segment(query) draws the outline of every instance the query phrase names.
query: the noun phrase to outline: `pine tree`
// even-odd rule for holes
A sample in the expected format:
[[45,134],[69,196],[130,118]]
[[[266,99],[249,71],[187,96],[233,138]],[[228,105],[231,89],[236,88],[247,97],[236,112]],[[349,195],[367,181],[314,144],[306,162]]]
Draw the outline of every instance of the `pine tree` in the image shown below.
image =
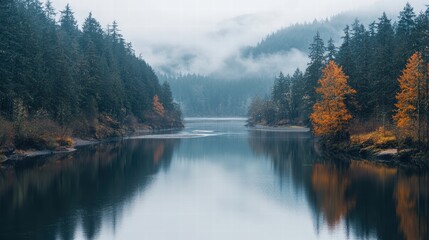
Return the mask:
[[341,45],[339,49],[338,56],[336,60],[343,68],[345,73],[349,74],[353,71],[352,69],[354,65],[354,64],[350,42],[351,39],[350,34],[350,29],[349,25],[346,25],[346,26],[343,31],[344,31],[344,36],[342,36],[343,42]]
[[164,82],[161,86],[161,99],[160,97],[161,102],[167,111],[168,110],[173,110],[174,108],[173,101],[173,97],[170,86],[168,82]]
[[422,12],[416,17],[414,30],[412,34],[413,46],[413,48],[422,53],[424,59],[429,59],[429,7],[427,12]]
[[291,120],[295,122],[302,122],[304,117],[303,115],[304,109],[308,104],[303,101],[307,100],[303,98],[305,89],[304,88],[304,77],[302,72],[300,69],[296,69],[293,75],[292,74],[291,87],[291,98],[290,109]]
[[374,90],[373,96],[376,100],[376,106],[375,110],[379,120],[383,123],[383,125],[387,124],[390,114],[394,108],[395,98],[395,94],[399,88],[398,84],[396,80],[400,72],[395,68],[394,51],[394,31],[390,20],[384,12],[377,25],[377,32],[375,36],[375,50],[377,53],[373,59],[372,64],[372,68],[374,69],[374,73],[372,77],[373,81],[372,89]]
[[321,100],[317,101],[313,107],[313,112],[310,117],[312,124],[314,133],[319,136],[326,138],[332,138],[336,140],[342,140],[348,136],[347,129],[347,124],[352,118],[352,116],[347,109],[345,104],[346,96],[357,93],[347,83],[347,77],[342,70],[334,61],[330,61],[323,71],[323,75],[319,82],[319,86],[316,91],[321,96]]
[[400,13],[398,22],[396,30],[396,34],[395,38],[396,46],[395,53],[397,68],[401,69],[406,63],[408,58],[416,51],[419,51],[413,43],[414,39],[413,33],[416,26],[415,19],[416,16],[411,6],[408,2]]
[[112,38],[113,42],[117,44],[120,44],[124,45],[124,40],[122,34],[120,32],[118,25],[116,21],[113,21],[112,25],[109,25],[108,28],[108,35]]
[[370,32],[366,31],[365,26],[356,19],[352,26],[350,44],[351,55],[353,59],[352,66],[348,67],[349,71],[350,72],[344,71],[349,77],[349,85],[359,93],[356,97],[355,101],[350,106],[350,110],[354,116],[363,119],[370,117],[373,110],[372,108],[375,103],[370,101],[371,97],[370,86],[371,61],[372,57],[371,55]]
[[46,0],[45,7],[45,14],[47,18],[48,19],[53,23],[55,24],[56,23],[55,16],[56,18],[56,13],[54,7],[52,6],[52,2],[49,0],[47,2]]
[[335,60],[337,53],[337,49],[334,44],[334,42],[332,38],[330,38],[328,42],[327,52],[326,61],[327,62]]
[[10,118],[12,116],[13,108],[13,100],[18,83],[16,80],[15,70],[20,70],[21,66],[20,61],[23,53],[18,51],[18,49],[22,49],[24,44],[22,36],[26,31],[22,21],[20,19],[21,16],[18,12],[18,7],[14,0],[7,0],[3,1],[0,1],[0,117],[6,117]]
[[309,105],[306,108],[306,115],[308,116],[311,110],[311,106],[316,102],[316,92],[315,90],[317,86],[317,82],[320,78],[322,74],[322,69],[324,65],[325,59],[325,49],[323,40],[321,38],[319,33],[317,32],[309,49],[310,51],[309,57],[310,61],[307,68],[304,76],[305,78],[305,93],[308,95],[304,97],[308,98]]
[[60,20],[60,24],[63,30],[67,32],[70,35],[74,35],[78,31],[77,22],[74,17],[74,13],[71,8],[69,4],[67,4],[64,10],[60,12],[61,14]]
[[277,78],[275,80],[273,89],[272,94],[272,100],[275,105],[277,110],[276,119],[277,121],[284,120],[290,120],[291,108],[290,110],[291,96],[291,79],[290,75],[286,76],[281,72]]

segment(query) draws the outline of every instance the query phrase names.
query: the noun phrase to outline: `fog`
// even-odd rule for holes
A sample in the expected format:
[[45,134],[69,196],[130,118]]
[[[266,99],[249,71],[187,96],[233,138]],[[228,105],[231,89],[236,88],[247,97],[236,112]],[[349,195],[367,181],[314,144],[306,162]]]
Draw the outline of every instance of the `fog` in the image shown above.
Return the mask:
[[[307,62],[306,54],[293,49],[289,52],[272,56],[264,56],[257,59],[248,59],[240,57],[240,49],[246,46],[255,45],[267,35],[280,28],[296,23],[310,22],[316,19],[325,19],[340,13],[355,11],[370,11],[378,16],[384,11],[390,12],[396,17],[407,1],[367,0],[358,1],[348,0],[328,0],[324,1],[312,0],[303,1],[279,0],[254,1],[236,0],[208,0],[204,1],[188,0],[175,1],[161,0],[149,0],[145,1],[131,0],[116,1],[108,0],[79,1],[75,0],[52,0],[54,7],[60,10],[69,2],[80,25],[91,10],[96,19],[105,27],[114,20],[118,22],[123,34],[128,41],[132,42],[137,54],[141,54],[143,58],[159,72],[164,74],[189,73],[194,73],[202,75],[215,75],[233,78],[237,75],[254,74],[274,74],[279,71],[289,73],[298,67],[304,68]],[[409,1],[417,13],[425,8],[426,1],[422,0]]]

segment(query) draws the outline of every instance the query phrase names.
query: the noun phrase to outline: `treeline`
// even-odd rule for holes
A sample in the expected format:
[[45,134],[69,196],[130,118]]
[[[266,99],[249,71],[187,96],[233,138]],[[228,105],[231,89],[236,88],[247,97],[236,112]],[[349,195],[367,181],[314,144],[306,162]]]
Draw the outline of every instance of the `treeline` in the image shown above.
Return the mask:
[[282,73],[275,79],[271,94],[270,99],[263,99],[258,96],[252,99],[248,111],[248,123],[251,125],[259,124],[268,125],[278,125],[293,124],[304,125],[305,120],[303,107],[306,100],[304,97],[304,75],[298,68],[293,75],[285,75]]
[[[68,4],[59,14],[59,19],[49,0],[43,6],[39,0],[1,0],[0,5],[0,116],[3,122],[11,122],[15,125],[24,121],[32,121],[36,119],[48,119],[63,129],[68,129],[76,134],[94,137],[105,137],[111,135],[117,135],[127,126],[142,124],[157,128],[181,126],[181,114],[178,105],[174,104],[170,88],[167,82],[161,85],[151,67],[140,57],[136,55],[130,43],[126,43],[115,21],[104,30],[90,12],[80,29],[78,26],[71,8]],[[156,110],[157,103],[162,105],[162,111]],[[15,131],[20,131],[21,127],[16,127]]]
[[[261,122],[269,124],[276,124],[281,122],[310,124],[309,117],[313,110],[313,106],[320,97],[316,90],[319,85],[318,81],[322,76],[322,70],[332,59],[340,66],[348,78],[348,85],[358,93],[345,98],[346,104],[353,117],[354,121],[364,123],[373,126],[386,125],[393,122],[392,117],[395,112],[396,95],[400,89],[398,79],[406,64],[408,58],[415,52],[421,52],[424,59],[429,59],[429,34],[429,9],[416,15],[412,7],[408,3],[400,13],[397,21],[393,22],[384,14],[376,21],[366,26],[355,20],[353,24],[344,28],[343,41],[337,48],[332,40],[325,43],[317,32],[309,49],[309,55],[310,61],[306,70],[302,74],[298,69],[294,76],[283,76],[282,74],[276,79],[270,99],[262,101],[267,107],[256,107],[262,104],[259,100],[255,100],[249,110],[250,123],[255,124]],[[299,98],[292,98],[295,94]]]
[[330,20],[314,21],[310,23],[297,24],[286,27],[268,35],[255,46],[243,49],[242,54],[246,57],[252,57],[256,58],[262,55],[267,55],[290,51],[292,49],[297,49],[304,52],[308,52],[308,47],[311,43],[315,32],[318,31],[323,39],[328,39],[331,37],[339,40],[342,27],[345,20],[344,18],[349,19],[345,16],[336,16]]
[[221,117],[246,116],[247,110],[253,96],[260,95],[266,95],[271,88],[266,79],[248,78],[226,80],[218,77],[203,76],[191,74],[172,77],[159,75],[161,79],[169,83],[172,88],[175,100],[180,104],[184,115],[188,117]]
[[276,54],[284,52],[288,52],[295,48],[306,53],[308,52],[308,47],[312,42],[315,31],[320,33],[321,38],[326,41],[331,38],[337,41],[341,36],[344,23],[351,22],[356,18],[356,14],[362,16],[361,20],[367,23],[371,22],[373,14],[362,14],[358,13],[343,13],[324,20],[314,20],[313,22],[305,23],[299,23],[286,27],[280,29],[268,35],[254,46],[244,48],[241,52],[243,56],[257,58],[264,55]]

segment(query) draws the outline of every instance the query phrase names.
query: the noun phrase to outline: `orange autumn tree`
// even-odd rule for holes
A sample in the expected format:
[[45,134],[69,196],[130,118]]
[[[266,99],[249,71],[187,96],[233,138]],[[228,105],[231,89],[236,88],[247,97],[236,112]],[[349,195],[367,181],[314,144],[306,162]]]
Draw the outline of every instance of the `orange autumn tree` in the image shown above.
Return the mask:
[[321,99],[316,102],[313,107],[313,112],[310,117],[312,124],[314,133],[318,136],[325,137],[333,137],[339,139],[344,138],[348,122],[353,118],[347,109],[345,104],[346,96],[351,94],[355,94],[357,92],[347,84],[348,76],[345,75],[341,68],[334,61],[330,61],[322,71],[323,75],[319,82],[319,86],[315,91],[320,95]]
[[420,101],[422,99],[425,92],[425,75],[423,69],[425,67],[421,54],[416,51],[408,60],[406,67],[403,71],[402,74],[398,80],[399,81],[400,89],[396,96],[397,101],[396,105],[396,113],[393,118],[402,137],[406,138],[408,137],[414,140],[417,140],[419,127],[418,116]]
[[165,112],[164,106],[162,104],[159,100],[159,98],[156,94],[153,98],[153,109],[156,114],[162,117],[164,116]]

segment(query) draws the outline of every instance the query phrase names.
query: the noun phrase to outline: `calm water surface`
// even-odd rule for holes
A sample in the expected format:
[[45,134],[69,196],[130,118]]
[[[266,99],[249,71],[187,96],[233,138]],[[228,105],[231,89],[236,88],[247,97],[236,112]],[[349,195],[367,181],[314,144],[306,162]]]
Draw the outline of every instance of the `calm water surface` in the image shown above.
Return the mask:
[[429,239],[429,173],[412,173],[370,165],[359,162],[338,163],[319,158],[317,147],[309,133],[249,131],[244,126],[244,120],[194,119],[187,121],[184,131],[164,135],[136,137],[127,140],[84,147],[71,154],[42,157],[26,165],[18,164],[15,168],[1,169],[0,174],[0,239],[182,239],[186,240],[227,239],[423,239]]

